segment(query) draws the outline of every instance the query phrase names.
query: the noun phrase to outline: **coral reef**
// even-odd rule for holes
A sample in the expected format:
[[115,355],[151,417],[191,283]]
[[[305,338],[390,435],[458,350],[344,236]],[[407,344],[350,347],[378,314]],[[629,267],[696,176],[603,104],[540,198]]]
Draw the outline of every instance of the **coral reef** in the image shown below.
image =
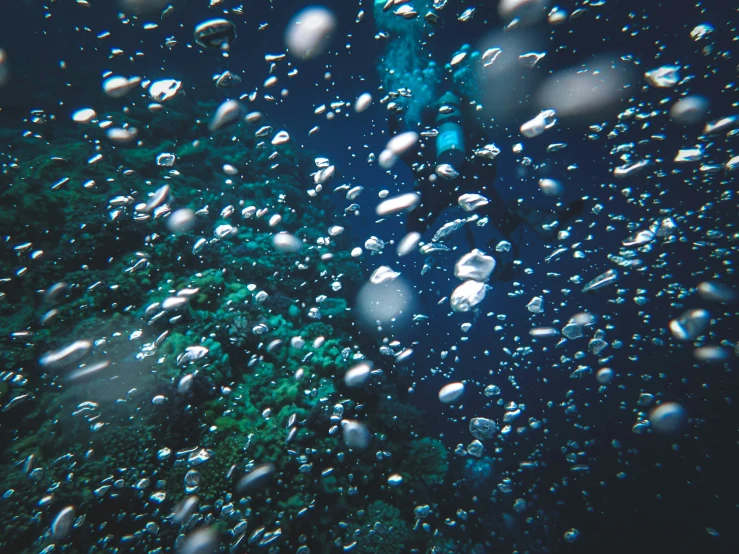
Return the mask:
[[449,467],[447,449],[440,440],[428,437],[424,437],[410,443],[406,452],[402,459],[401,471],[412,480],[419,481],[427,486],[443,484]]
[[[0,522],[15,531],[0,538],[1,551],[39,551],[58,543],[48,529],[59,509],[70,505],[81,518],[63,540],[75,551],[116,548],[152,549],[172,545],[180,534],[203,525],[216,525],[233,545],[244,538],[232,529],[278,529],[284,543],[299,544],[303,535],[315,551],[325,551],[344,514],[363,513],[353,522],[361,552],[402,552],[409,545],[426,550],[431,539],[414,531],[413,505],[396,496],[357,506],[355,496],[382,488],[399,461],[410,482],[430,487],[442,483],[448,466],[443,446],[435,439],[416,439],[424,430],[419,411],[395,398],[391,367],[374,387],[362,393],[365,404],[380,407],[367,414],[342,396],[340,377],[361,347],[374,344],[371,337],[357,337],[345,292],[357,289],[365,276],[342,250],[327,258],[328,246],[306,246],[300,254],[277,251],[271,242],[274,231],[262,217],[239,217],[239,209],[251,205],[282,216],[280,228],[314,245],[331,223],[329,203],[321,196],[307,200],[310,156],[288,143],[276,149],[290,164],[276,164],[253,137],[254,128],[246,123],[236,131],[240,144],[188,124],[187,110],[213,111],[214,103],[172,105],[168,120],[132,109],[126,115],[129,123],[145,130],[139,147],[103,144],[95,170],[79,163],[91,155],[76,129],[57,123],[54,144],[12,136],[10,147],[27,161],[4,170],[12,184],[2,192],[7,222],[15,231],[7,242],[14,255],[0,259],[2,274],[15,276],[3,283],[3,334],[12,338],[0,384],[0,437],[8,447],[1,453]],[[379,462],[373,452],[349,452],[333,428],[338,408],[347,417],[364,418],[384,450],[395,456]],[[178,235],[167,231],[166,217],[146,217],[139,207],[165,182],[169,185],[168,210],[186,207],[198,212],[191,231]],[[85,357],[68,367],[42,367],[40,358],[75,341],[89,341]],[[264,488],[239,495],[235,484],[256,464],[274,463],[275,475]],[[188,493],[199,496],[200,511],[180,526],[167,516]],[[223,162],[241,166],[238,188],[218,175]],[[175,152],[177,174],[153,162],[161,152]],[[49,226],[29,225],[27,214],[35,210]],[[343,275],[341,293],[330,289],[335,275]],[[219,238],[212,230],[228,224],[234,230]],[[116,514],[114,534],[104,530],[111,514]]]
[[365,554],[375,553],[380,554],[399,554],[406,551],[405,545],[409,535],[407,525],[401,516],[400,510],[380,500],[371,503],[358,517],[358,521],[348,527],[343,546],[348,549],[352,543],[356,542],[356,551]]

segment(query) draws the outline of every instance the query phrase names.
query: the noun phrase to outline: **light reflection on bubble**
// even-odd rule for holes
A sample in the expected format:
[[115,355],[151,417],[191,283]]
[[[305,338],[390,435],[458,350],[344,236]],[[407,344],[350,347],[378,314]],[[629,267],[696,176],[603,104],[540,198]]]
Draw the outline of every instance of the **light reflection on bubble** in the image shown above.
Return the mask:
[[360,290],[357,297],[357,308],[361,319],[365,324],[373,326],[378,323],[383,324],[407,317],[411,314],[414,303],[414,297],[412,289],[401,276],[392,281],[379,284],[367,283]]
[[587,117],[617,108],[618,103],[628,94],[632,72],[624,66],[616,64],[615,60],[608,57],[599,57],[579,67],[575,67],[557,72],[546,79],[539,89],[536,96],[538,106],[543,109],[553,108],[559,118],[576,117]]
[[691,125],[704,122],[707,113],[709,108],[709,102],[705,98],[698,96],[688,96],[677,101],[670,110],[670,116],[672,120],[682,125]]
[[6,52],[2,49],[0,49],[0,87],[3,87],[8,82],[9,78],[9,72]]
[[170,4],[174,4],[176,0],[119,0],[119,4],[122,11],[128,14],[141,15],[154,13],[162,10]]
[[534,72],[520,63],[519,57],[529,52],[545,50],[545,44],[540,33],[532,28],[509,33],[497,32],[489,34],[478,43],[477,50],[484,53],[490,50],[501,49],[488,57],[489,65],[481,64],[476,68],[479,96],[479,100],[483,107],[481,115],[485,118],[495,118],[498,123],[514,122],[521,117],[521,112],[527,108],[527,100],[535,91],[541,77],[539,72]]
[[175,234],[184,234],[193,228],[195,224],[195,214],[192,210],[185,208],[174,211],[167,219],[167,226],[170,231]]
[[498,12],[501,18],[508,23],[517,18],[522,25],[532,25],[543,19],[546,15],[546,10],[549,3],[548,0],[500,0],[498,7]]
[[301,240],[293,235],[286,232],[280,232],[273,236],[273,246],[279,251],[289,253],[299,252],[303,245]]
[[285,41],[290,53],[298,58],[310,59],[318,56],[326,51],[331,41],[331,36],[336,27],[336,19],[332,12],[323,7],[314,6],[305,9],[298,13],[289,23],[285,35]]

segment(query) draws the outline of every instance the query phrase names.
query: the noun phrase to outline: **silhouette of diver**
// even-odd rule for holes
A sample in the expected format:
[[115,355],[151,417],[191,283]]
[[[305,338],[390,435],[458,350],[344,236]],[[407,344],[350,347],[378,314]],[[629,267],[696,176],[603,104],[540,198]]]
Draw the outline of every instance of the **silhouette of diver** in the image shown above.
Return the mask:
[[[424,234],[446,208],[457,205],[459,197],[466,193],[476,193],[486,197],[489,203],[476,209],[475,213],[482,217],[486,217],[497,232],[489,244],[493,247],[502,240],[509,242],[512,251],[510,256],[495,256],[498,262],[494,276],[498,280],[509,280],[514,277],[513,260],[518,257],[518,243],[512,239],[512,233],[523,224],[530,226],[545,240],[555,239],[558,227],[583,210],[583,199],[556,210],[548,210],[537,208],[515,207],[507,205],[494,186],[497,170],[495,156],[470,156],[466,153],[481,148],[489,142],[475,113],[464,113],[472,105],[459,95],[450,91],[443,94],[435,105],[423,110],[421,116],[421,125],[437,131],[433,148],[418,143],[415,148],[403,153],[401,158],[414,172],[416,189],[421,195],[420,203],[408,215],[406,227],[408,233],[415,232]],[[392,110],[389,117],[390,137],[403,131],[402,109]],[[440,177],[436,168],[444,164],[452,166],[458,175],[449,179]],[[467,238],[473,248],[474,242],[471,231],[467,227]]]

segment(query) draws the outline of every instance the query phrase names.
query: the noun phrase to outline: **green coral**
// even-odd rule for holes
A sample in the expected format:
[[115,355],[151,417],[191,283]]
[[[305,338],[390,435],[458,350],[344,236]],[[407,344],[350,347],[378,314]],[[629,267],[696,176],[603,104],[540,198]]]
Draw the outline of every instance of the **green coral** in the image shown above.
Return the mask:
[[409,447],[402,457],[401,471],[409,480],[423,483],[428,486],[444,483],[449,466],[447,449],[440,440],[428,437],[424,437],[410,443]]
[[417,437],[424,432],[426,427],[423,413],[420,409],[408,402],[403,402],[398,399],[396,395],[391,394],[381,395],[375,411],[380,414],[384,414],[382,421],[385,431],[392,440],[402,440],[408,437]]
[[320,307],[322,318],[331,319],[335,318],[338,319],[345,319],[347,315],[347,310],[348,306],[346,300],[343,298],[328,298],[320,304]]
[[410,540],[409,531],[409,526],[403,518],[400,509],[377,499],[369,505],[366,509],[359,512],[359,521],[349,526],[343,540],[345,547],[356,542],[355,552],[362,554],[400,554],[406,551],[406,543]]
[[[142,146],[116,147],[100,139],[102,159],[94,169],[86,164],[92,145],[79,146],[79,129],[59,128],[60,143],[53,145],[15,139],[11,142],[26,153],[2,195],[13,245],[26,241],[45,253],[37,261],[20,254],[0,260],[3,275],[16,275],[20,267],[29,267],[23,277],[4,285],[7,297],[0,305],[6,335],[19,330],[33,330],[31,338],[14,341],[6,353],[6,365],[25,378],[0,382],[0,401],[28,393],[28,398],[6,416],[23,424],[0,426],[3,443],[1,492],[15,489],[0,505],[0,524],[14,532],[0,539],[0,551],[39,551],[53,514],[36,503],[53,488],[56,506],[73,505],[86,520],[63,548],[71,553],[108,548],[101,525],[116,512],[116,535],[136,536],[142,551],[174,542],[180,528],[166,524],[156,536],[141,531],[145,522],[167,514],[184,493],[183,479],[190,467],[178,450],[197,447],[212,451],[210,459],[197,467],[202,514],[227,529],[248,516],[251,526],[280,524],[285,536],[316,535],[316,551],[327,551],[340,522],[349,520],[360,552],[406,552],[424,541],[412,540],[413,508],[401,500],[375,501],[358,514],[353,490],[383,488],[396,460],[417,456],[419,461],[402,465],[407,478],[439,483],[442,463],[428,443],[418,451],[407,445],[422,426],[413,409],[398,401],[377,400],[394,394],[392,388],[368,388],[365,412],[336,392],[348,363],[341,351],[358,341],[345,297],[363,279],[362,268],[349,256],[349,238],[336,237],[334,256],[322,258],[320,248],[305,248],[299,255],[276,252],[267,218],[240,219],[239,208],[250,203],[283,216],[281,227],[314,246],[331,222],[332,204],[324,196],[306,198],[313,162],[297,144],[280,145],[279,167],[270,159],[271,149],[258,150],[251,126],[210,137],[187,116],[185,99],[178,99],[164,117],[133,106],[126,114],[110,114],[139,128]],[[72,383],[37,366],[41,354],[81,339],[97,343],[83,363],[111,362],[98,378]],[[209,215],[202,211],[193,230],[180,236],[168,233],[163,218],[134,218],[134,206],[145,201],[166,179],[172,188],[171,207],[209,208]],[[349,453],[329,418],[333,405],[342,400],[349,417],[363,417],[391,457],[378,461],[374,451]],[[247,464],[274,463],[278,471],[272,483],[242,499],[233,487]],[[161,310],[146,310],[187,288],[196,289],[183,307],[153,319]],[[45,305],[42,292],[63,277],[70,292],[59,304]],[[213,177],[225,162],[244,170],[238,188]],[[178,176],[155,165],[155,156],[164,150],[178,154]],[[208,355],[191,363],[176,364],[187,346],[206,346]],[[225,223],[238,226],[238,233],[212,243],[214,226]],[[99,417],[72,413],[85,400],[100,401]],[[39,471],[30,479],[18,463],[33,454]],[[136,178],[100,179],[100,175],[119,175],[127,166],[136,169]],[[132,197],[115,213],[108,202],[115,196]],[[189,392],[177,391],[181,377],[195,374]],[[166,490],[167,498],[160,506],[149,499],[152,492]],[[71,182],[52,192],[49,185],[67,175]],[[330,283],[340,274],[344,290],[333,294]],[[59,312],[40,327],[38,319],[53,308]],[[319,511],[326,497],[342,509]],[[236,510],[228,515],[214,508],[230,502]],[[230,219],[218,215],[229,204],[237,211]],[[44,231],[28,214],[46,222],[55,232]],[[193,254],[194,242],[204,237],[209,244]],[[301,350],[290,345],[296,335],[307,341]],[[258,322],[270,328],[263,335],[252,332]],[[211,114],[217,103],[193,106]],[[311,307],[321,309],[320,321],[308,316]],[[149,264],[135,271],[128,269],[145,257]],[[94,189],[78,186],[87,179],[97,179]],[[105,137],[94,125],[89,134],[96,140]],[[254,300],[261,289],[270,295],[262,303]],[[104,484],[118,483],[106,492],[92,493]],[[156,457],[164,446],[172,451],[170,457]],[[150,482],[140,490],[132,486],[142,478]]]

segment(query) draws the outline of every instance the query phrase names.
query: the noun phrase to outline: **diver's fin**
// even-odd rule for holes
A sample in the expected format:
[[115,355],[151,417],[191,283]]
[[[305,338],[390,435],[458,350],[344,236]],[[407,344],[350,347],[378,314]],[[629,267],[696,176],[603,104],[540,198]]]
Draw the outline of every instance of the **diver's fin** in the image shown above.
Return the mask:
[[581,214],[584,208],[585,201],[581,198],[580,198],[567,205],[562,211],[557,214],[560,225],[564,224],[574,217],[575,217]]
[[573,218],[582,213],[584,206],[584,199],[579,199],[556,211],[552,211],[537,209],[521,209],[516,214],[528,225],[532,228],[545,240],[553,240],[556,236],[557,230],[563,225]]

